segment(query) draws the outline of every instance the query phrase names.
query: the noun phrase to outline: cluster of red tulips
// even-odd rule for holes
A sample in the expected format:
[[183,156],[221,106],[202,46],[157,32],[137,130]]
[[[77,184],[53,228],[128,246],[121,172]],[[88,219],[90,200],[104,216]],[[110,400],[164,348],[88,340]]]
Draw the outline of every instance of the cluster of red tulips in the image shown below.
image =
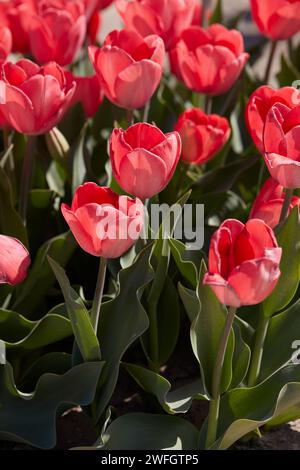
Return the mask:
[[[61,203],[61,212],[78,244],[85,252],[102,259],[92,316],[96,334],[104,283],[105,260],[122,257],[138,240],[143,230],[145,206],[173,183],[176,174],[205,174],[205,170],[227,147],[233,135],[228,118],[212,112],[212,103],[231,93],[239,82],[251,57],[245,50],[243,35],[238,31],[210,21],[214,13],[203,9],[199,0],[15,0],[0,2],[0,118],[5,155],[14,133],[26,135],[27,145],[20,185],[18,210],[25,226],[28,222],[28,199],[32,184],[33,152],[32,142],[40,135],[57,136],[59,146],[64,142],[63,130],[57,130],[71,109],[81,104],[87,121],[101,113],[103,102],[108,100],[117,111],[126,110],[127,128],[123,128],[117,123],[108,136],[108,151],[114,186],[101,177],[91,182],[86,179],[73,191],[71,206]],[[212,446],[215,440],[222,368],[236,309],[261,303],[271,294],[280,279],[282,250],[275,235],[300,200],[295,191],[300,187],[300,92],[291,86],[275,89],[265,83],[253,92],[245,108],[245,118],[248,131],[270,174],[260,189],[246,220],[226,219],[210,238],[208,269],[201,282],[211,288],[221,304],[230,307],[227,320],[227,334],[220,349],[213,390],[206,446]],[[300,31],[300,0],[251,0],[250,4],[254,21],[261,33],[275,44],[280,40],[287,40]],[[166,132],[149,120],[151,103],[168,73],[199,106],[188,105]],[[0,283],[12,285],[20,284],[26,279],[30,266],[30,249],[14,237],[4,234],[0,238]],[[101,27],[101,10],[113,3],[124,24],[124,29],[111,31],[99,47],[99,31]],[[91,74],[78,75],[76,65],[82,61]],[[260,366],[257,357],[252,370]],[[97,157],[104,160],[105,154]]]

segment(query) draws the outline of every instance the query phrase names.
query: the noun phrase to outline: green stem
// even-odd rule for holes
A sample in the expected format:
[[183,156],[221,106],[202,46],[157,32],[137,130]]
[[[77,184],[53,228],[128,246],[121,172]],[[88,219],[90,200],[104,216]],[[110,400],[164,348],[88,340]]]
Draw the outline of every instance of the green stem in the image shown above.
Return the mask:
[[144,108],[143,115],[143,122],[148,122],[149,115],[150,109],[150,99],[146,104]]
[[127,110],[127,121],[128,127],[132,126],[134,123],[134,111],[132,110]]
[[273,41],[271,44],[271,46],[269,58],[268,60],[264,78],[264,84],[266,84],[267,85],[269,81],[272,67],[275,54],[278,43],[278,41]]
[[206,95],[205,98],[205,103],[204,108],[206,109],[204,109],[206,114],[211,114],[212,106],[212,98],[208,95]]
[[283,223],[286,219],[288,215],[289,210],[293,195],[293,189],[287,189],[286,192],[284,202],[283,204],[279,222],[279,224]]
[[101,306],[104,287],[107,264],[107,260],[104,258],[100,258],[98,276],[96,284],[95,294],[91,311],[91,322],[94,330],[97,334]]
[[28,136],[23,163],[23,166],[21,180],[19,198],[19,213],[25,225],[26,223],[26,219],[28,202],[29,194],[31,188],[32,180],[33,168],[34,158],[34,154],[35,136]]
[[252,354],[248,378],[248,386],[251,387],[255,386],[260,373],[261,363],[263,352],[264,343],[268,328],[269,324],[269,319],[264,315],[262,309],[259,315],[259,319],[258,326],[256,331],[253,352]]
[[220,388],[222,375],[222,371],[228,342],[232,326],[235,318],[236,308],[230,307],[226,319],[224,327],[220,341],[213,372],[212,381],[212,399],[210,403],[207,434],[206,441],[206,448],[208,448],[213,444],[216,439],[219,413],[220,397]]

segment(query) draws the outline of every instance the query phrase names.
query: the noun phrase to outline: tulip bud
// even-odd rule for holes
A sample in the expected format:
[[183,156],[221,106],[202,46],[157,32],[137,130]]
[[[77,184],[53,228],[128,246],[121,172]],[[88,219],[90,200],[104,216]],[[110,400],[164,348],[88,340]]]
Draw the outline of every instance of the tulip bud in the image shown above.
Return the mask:
[[70,148],[69,144],[64,136],[57,127],[55,127],[47,133],[45,137],[48,149],[50,154],[52,158],[62,164],[62,161],[66,161],[68,153]]

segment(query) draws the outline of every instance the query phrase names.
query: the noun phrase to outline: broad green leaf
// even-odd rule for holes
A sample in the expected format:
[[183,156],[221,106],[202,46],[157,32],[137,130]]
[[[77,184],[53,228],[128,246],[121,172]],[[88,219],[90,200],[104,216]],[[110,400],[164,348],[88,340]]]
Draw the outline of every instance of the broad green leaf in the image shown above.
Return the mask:
[[173,416],[157,415],[142,413],[129,413],[115,420],[107,429],[103,437],[104,445],[104,450],[193,450],[197,449],[198,431],[193,425],[186,420]]
[[32,393],[23,393],[18,390],[14,382],[13,371],[10,364],[0,365],[0,439],[5,440],[11,440],[25,442],[33,446],[45,449],[50,449],[56,445],[56,414],[63,404],[70,408],[76,405],[87,406],[93,401],[100,374],[103,367],[103,362],[91,362],[78,365],[62,375],[48,374],[42,375]]
[[50,352],[38,357],[27,369],[23,367],[18,378],[18,384],[22,390],[32,390],[35,388],[38,381],[41,376],[46,373],[59,374],[63,374],[67,372],[72,366],[71,355],[64,352]]
[[196,288],[198,279],[198,270],[200,265],[200,261],[202,257],[202,253],[197,250],[188,250],[187,248],[181,241],[170,238],[168,241],[170,246],[171,252],[177,267],[182,275],[189,283],[192,287]]
[[300,219],[298,207],[295,207],[281,228],[277,238],[279,246],[281,246],[283,251],[280,265],[281,275],[279,280],[275,288],[269,297],[262,304],[264,314],[269,317],[270,316],[286,307],[292,300],[298,288],[300,275]]
[[4,170],[0,166],[0,229],[2,234],[14,237],[18,239],[26,246],[28,246],[28,242],[27,233],[21,218],[16,210],[15,210],[12,192],[11,184]]
[[[199,363],[202,374],[202,380],[207,394],[211,395],[212,391],[212,377],[220,341],[226,320],[227,310],[225,306],[221,304],[209,286],[203,284],[202,280],[206,269],[204,261],[202,260],[200,280],[198,288],[198,294],[201,304],[201,308],[199,313],[191,325],[191,340],[193,351]],[[230,385],[232,378],[232,362],[235,344],[234,334],[233,329],[230,334],[226,351],[222,373],[221,386],[221,392],[226,391]]]
[[72,335],[72,328],[69,320],[61,316],[54,314],[46,314],[41,320],[35,321],[30,321],[16,312],[2,309],[0,312],[0,338],[4,341],[8,351],[21,352],[27,350],[37,349],[59,341],[67,337]]
[[191,323],[196,319],[199,314],[201,307],[200,300],[198,296],[196,291],[189,289],[185,287],[180,283],[178,283],[178,288],[179,294],[186,311]]
[[247,343],[243,340],[240,327],[237,322],[233,326],[235,338],[235,345],[233,359],[233,371],[232,380],[230,386],[230,388],[238,387],[246,376],[250,362],[251,354],[251,350]]
[[55,282],[55,276],[48,262],[47,257],[48,255],[58,261],[63,268],[67,263],[74,251],[76,246],[76,243],[71,232],[67,232],[48,241],[39,249],[28,276],[24,283],[17,288],[17,297],[11,309],[21,312],[29,318],[37,318],[36,309],[44,299]]
[[154,395],[163,409],[170,414],[181,413],[185,413],[189,410],[193,399],[207,399],[200,380],[195,381],[179,388],[174,391],[171,390],[171,383],[162,376],[148,369],[134,364],[122,363],[122,365],[141,388],[146,392]]
[[283,312],[271,318],[270,321],[265,340],[260,375],[260,381],[264,380],[290,361],[295,351],[295,347],[293,350],[293,343],[300,340],[300,299],[296,303]]
[[53,191],[44,189],[35,189],[31,191],[30,192],[30,205],[35,208],[38,209],[47,209],[51,207],[54,201],[54,197],[55,193]]
[[98,339],[93,329],[90,319],[89,313],[80,297],[74,289],[72,288],[64,270],[52,259],[48,256],[48,260],[60,285],[64,297],[76,342],[82,356],[85,362],[90,362],[100,360],[101,354]]
[[106,363],[99,385],[96,415],[97,419],[99,419],[106,407],[114,390],[118,376],[120,362],[125,352],[135,340],[136,340],[145,332],[149,325],[148,317],[141,303],[141,297],[145,287],[153,280],[153,272],[149,263],[149,259],[151,251],[151,246],[147,246],[144,250],[140,252],[135,262],[129,267],[120,271],[118,277],[118,282],[119,290],[117,296],[113,299],[102,304],[99,324],[98,335],[101,347],[102,358]]
[[[231,445],[242,437],[265,424],[274,423],[277,419],[281,422],[283,416],[296,418],[300,416],[300,369],[299,365],[290,365],[281,369],[264,382],[253,388],[240,388],[234,389],[226,393],[221,399],[219,420],[219,424],[216,442],[213,444],[212,449],[228,449]],[[206,422],[201,431],[201,445],[203,445],[206,429]]]

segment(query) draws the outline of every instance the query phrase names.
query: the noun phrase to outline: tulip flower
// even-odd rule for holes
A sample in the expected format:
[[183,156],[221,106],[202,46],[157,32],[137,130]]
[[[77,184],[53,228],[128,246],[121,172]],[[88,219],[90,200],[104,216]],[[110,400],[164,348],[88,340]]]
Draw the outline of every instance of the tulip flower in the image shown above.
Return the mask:
[[104,93],[109,100],[121,108],[132,109],[143,107],[147,103],[154,93],[158,86],[162,75],[165,52],[162,39],[157,36],[153,35],[143,38],[137,33],[133,31],[124,30],[120,31],[115,30],[107,36],[102,47],[98,48],[94,46],[89,46],[89,53],[91,61],[95,69]]
[[258,304],[268,297],[276,285],[280,276],[279,266],[282,250],[278,245],[272,229],[261,220],[257,219],[251,219],[245,225],[237,220],[226,220],[215,233],[211,240],[209,252],[209,266],[203,282],[211,287],[221,303],[233,307],[239,307],[243,305],[249,305]]
[[2,64],[7,58],[7,57],[11,51],[12,47],[12,35],[10,29],[6,27],[1,27],[0,30],[0,64]]
[[[264,184],[255,200],[250,213],[250,218],[254,218],[263,220],[264,222],[272,228],[275,228],[279,223],[283,205],[284,204],[285,196],[284,188],[276,181],[272,178],[269,178]],[[297,205],[300,207],[300,200],[297,196],[293,196],[290,203],[288,210],[288,214],[292,211],[293,207]]]
[[42,67],[39,66],[27,59],[21,59],[15,64],[8,62],[3,65],[0,70],[0,111],[7,122],[9,126],[21,133],[32,135],[46,133],[56,125],[63,116],[71,101],[76,85],[74,82],[67,86],[66,80],[63,70],[55,63],[50,63]]
[[144,37],[153,34],[158,34],[164,41],[167,49],[176,38],[180,35],[182,31],[190,26],[194,17],[195,11],[198,6],[198,0],[120,0],[116,0],[116,7],[126,27],[127,28],[136,31]]
[[262,34],[274,40],[282,40],[290,38],[300,30],[300,0],[251,0],[251,9],[253,18],[258,28]]
[[137,123],[130,127],[125,131],[122,129],[114,129],[110,139],[110,157],[114,176],[123,190],[140,198],[143,200],[149,198],[162,191],[167,185],[172,177],[180,157],[181,147],[181,140],[179,134],[175,132],[164,134],[161,130],[154,126],[146,123]]
[[207,29],[194,26],[184,30],[175,45],[171,48],[170,53],[171,69],[178,79],[184,82],[187,87],[194,91],[210,95],[220,95],[228,91],[239,77],[249,56],[244,50],[244,44],[242,34],[235,30],[229,30],[219,24],[214,24]]
[[88,24],[87,30],[87,34],[88,44],[92,45],[97,43],[102,23],[102,18],[101,13],[100,11],[96,11],[92,16]]
[[30,256],[27,250],[20,241],[10,236],[0,235],[0,284],[5,284],[16,285],[24,281],[27,276],[28,270],[30,263]]
[[277,103],[281,103],[290,109],[294,108],[300,104],[300,92],[292,87],[284,87],[276,90],[268,86],[261,86],[251,96],[247,105],[245,114],[247,127],[252,139],[261,153],[264,153],[263,134],[266,118],[271,107]]
[[112,4],[114,0],[98,0],[98,8],[101,10],[106,8],[111,4]]
[[31,26],[32,17],[36,12],[36,6],[37,4],[35,0],[12,0],[0,3],[0,23],[8,27],[12,34],[12,38],[13,42],[12,47],[13,52],[27,53],[30,49],[29,44],[29,30]]
[[191,164],[203,164],[212,159],[222,148],[228,140],[230,136],[230,127],[227,119],[214,114],[210,115],[205,114],[201,109],[193,108],[188,110],[181,114],[175,127],[175,129],[180,135],[182,142],[182,148],[181,159],[185,162]]
[[266,118],[263,135],[264,153],[264,158],[267,166],[272,177],[280,184],[286,188],[293,189],[300,187],[300,106],[292,109],[280,103],[277,103],[270,108]]
[[103,100],[103,95],[97,75],[87,76],[75,76],[72,72],[66,71],[65,74],[67,79],[67,83],[71,86],[74,81],[76,83],[76,87],[70,105],[71,107],[77,103],[81,104],[87,117],[92,117],[98,111],[99,107]]
[[33,16],[29,33],[31,52],[38,63],[44,64],[53,60],[62,66],[70,64],[75,58],[84,41],[86,32],[86,20],[84,6],[81,0],[52,0],[48,1],[39,1],[37,13]]
[[138,199],[134,200],[128,197],[118,195],[108,188],[100,187],[94,183],[86,183],[77,189],[71,207],[63,203],[61,209],[64,217],[78,243],[82,249],[93,256],[107,258],[115,258],[119,257],[123,254],[135,243],[138,238],[143,226],[143,203]]

